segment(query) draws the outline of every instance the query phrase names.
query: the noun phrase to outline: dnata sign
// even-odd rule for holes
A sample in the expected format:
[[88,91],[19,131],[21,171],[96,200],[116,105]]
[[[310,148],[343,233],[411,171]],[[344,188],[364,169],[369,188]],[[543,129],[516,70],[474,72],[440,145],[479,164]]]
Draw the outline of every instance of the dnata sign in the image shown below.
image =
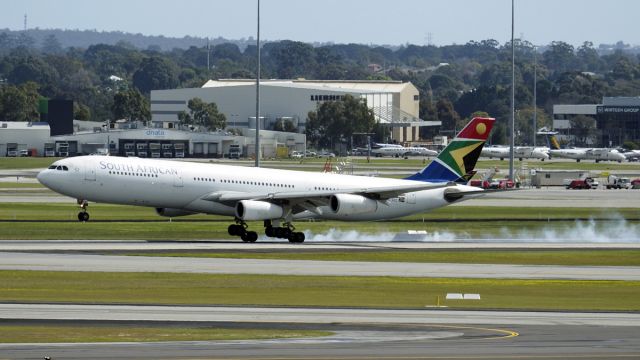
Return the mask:
[[148,136],[160,137],[164,137],[166,134],[164,130],[153,130],[149,129],[151,130],[147,130],[145,134]]

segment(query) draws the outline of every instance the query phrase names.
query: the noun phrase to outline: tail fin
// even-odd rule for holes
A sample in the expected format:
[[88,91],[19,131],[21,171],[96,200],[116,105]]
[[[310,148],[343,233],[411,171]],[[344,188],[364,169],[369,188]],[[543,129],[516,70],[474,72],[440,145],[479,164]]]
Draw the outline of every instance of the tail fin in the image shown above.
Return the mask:
[[548,136],[549,148],[552,149],[557,150],[561,148],[559,143],[555,136],[555,134],[549,134]]
[[472,119],[437,157],[426,167],[419,172],[405,179],[410,180],[430,182],[462,182],[466,183],[473,174],[474,168],[495,121],[493,118],[483,118],[477,117]]

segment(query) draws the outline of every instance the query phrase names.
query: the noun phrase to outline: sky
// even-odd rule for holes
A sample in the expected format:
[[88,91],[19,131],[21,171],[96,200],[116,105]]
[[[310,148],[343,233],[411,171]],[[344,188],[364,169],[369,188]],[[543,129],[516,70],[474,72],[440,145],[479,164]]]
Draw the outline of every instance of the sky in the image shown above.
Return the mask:
[[[308,0],[261,0],[261,40],[291,40],[307,42],[321,42],[373,44],[379,45],[426,44],[442,45],[466,43],[471,40],[495,39],[502,43],[509,41],[511,34],[511,0]],[[108,31],[118,31],[175,37],[191,36],[234,39],[256,37],[257,0],[19,0],[4,0],[0,12],[0,28],[19,30],[23,28],[26,13],[29,28],[49,29],[53,28]],[[637,25],[640,12],[640,0],[515,0],[515,36],[537,45],[546,45],[553,41],[565,41],[577,47],[587,40],[597,44],[621,42],[640,46],[640,32]]]

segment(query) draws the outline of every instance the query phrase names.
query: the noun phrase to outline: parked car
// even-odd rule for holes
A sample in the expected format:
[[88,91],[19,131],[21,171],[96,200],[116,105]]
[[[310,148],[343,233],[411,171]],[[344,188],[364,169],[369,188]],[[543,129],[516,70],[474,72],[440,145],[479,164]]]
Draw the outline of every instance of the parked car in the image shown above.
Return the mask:
[[632,189],[640,189],[640,178],[632,180],[630,184]]
[[290,158],[296,159],[300,159],[304,157],[303,153],[302,153],[298,151],[292,151],[289,155]]
[[319,152],[318,153],[318,157],[324,157],[331,158],[335,158],[336,155],[334,153],[326,151],[327,150],[323,150]]
[[305,157],[316,157],[317,155],[317,153],[315,151],[311,150],[306,150],[305,153]]

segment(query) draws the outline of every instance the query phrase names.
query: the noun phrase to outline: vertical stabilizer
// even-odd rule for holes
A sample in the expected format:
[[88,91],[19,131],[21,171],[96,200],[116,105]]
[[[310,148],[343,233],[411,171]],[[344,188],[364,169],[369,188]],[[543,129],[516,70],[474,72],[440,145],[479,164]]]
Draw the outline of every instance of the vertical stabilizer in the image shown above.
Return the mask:
[[430,182],[462,182],[466,183],[474,173],[474,168],[495,121],[493,118],[484,118],[476,117],[471,120],[436,158],[427,166],[419,172],[405,179],[410,180]]

